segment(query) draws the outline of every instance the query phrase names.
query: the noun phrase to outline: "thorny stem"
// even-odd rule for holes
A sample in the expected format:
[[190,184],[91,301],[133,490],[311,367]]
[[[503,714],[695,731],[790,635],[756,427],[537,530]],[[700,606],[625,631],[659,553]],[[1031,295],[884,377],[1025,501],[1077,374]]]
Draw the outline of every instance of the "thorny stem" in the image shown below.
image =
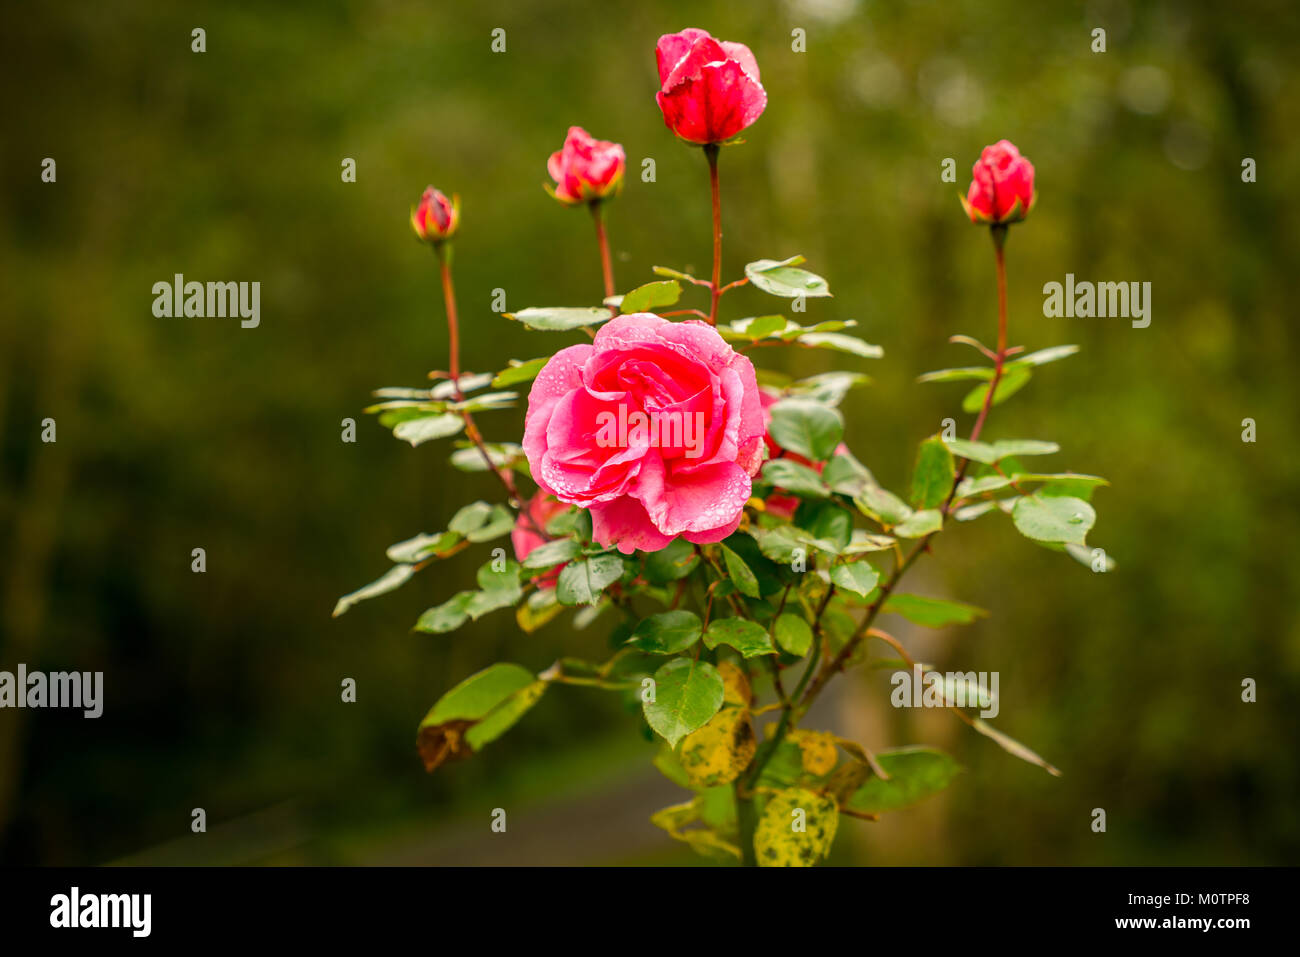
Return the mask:
[[720,281],[721,271],[721,245],[722,241],[719,182],[717,165],[719,150],[718,144],[708,144],[703,148],[709,164],[712,203],[713,239],[713,262],[711,286],[711,307],[708,320],[710,325],[716,326],[717,320],[719,299],[722,292]]
[[615,296],[615,287],[608,239],[602,213],[602,201],[594,200],[589,204],[595,225],[601,260],[605,295],[606,299]]

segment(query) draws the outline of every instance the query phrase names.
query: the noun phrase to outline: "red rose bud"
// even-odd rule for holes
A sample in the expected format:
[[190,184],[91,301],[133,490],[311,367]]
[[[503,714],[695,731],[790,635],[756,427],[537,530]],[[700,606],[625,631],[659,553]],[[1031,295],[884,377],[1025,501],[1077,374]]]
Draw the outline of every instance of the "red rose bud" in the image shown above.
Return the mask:
[[1024,219],[1034,204],[1036,197],[1034,189],[1034,168],[1031,162],[1020,154],[1016,146],[1006,139],[984,148],[979,159],[973,166],[973,179],[966,196],[962,198],[963,205],[973,224],[999,224],[1018,222]]
[[554,188],[547,186],[547,191],[562,203],[573,205],[607,198],[618,194],[622,189],[626,160],[623,148],[620,144],[595,139],[581,127],[573,126],[569,130],[562,149],[550,156],[546,169],[556,184]]
[[658,41],[656,52],[661,88],[656,97],[667,127],[687,142],[703,145],[720,143],[731,139],[758,119],[766,107],[767,99],[754,55],[745,44],[715,40],[705,29],[689,28],[679,33],[664,35]]
[[430,185],[424,192],[418,205],[411,210],[411,225],[419,239],[426,242],[439,242],[449,238],[457,231],[460,215],[458,196],[449,201],[445,195]]

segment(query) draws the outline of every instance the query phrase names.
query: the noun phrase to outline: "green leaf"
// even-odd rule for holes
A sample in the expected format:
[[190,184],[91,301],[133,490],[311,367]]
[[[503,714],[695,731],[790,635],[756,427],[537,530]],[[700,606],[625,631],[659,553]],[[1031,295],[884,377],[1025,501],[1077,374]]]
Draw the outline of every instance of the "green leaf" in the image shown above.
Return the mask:
[[911,747],[876,753],[876,761],[889,777],[885,779],[873,776],[864,782],[847,800],[846,808],[859,813],[874,814],[897,810],[914,805],[925,798],[944,790],[961,771],[961,766],[950,756],[936,749],[920,747]]
[[478,593],[473,591],[461,591],[442,604],[426,610],[417,621],[414,630],[427,633],[445,633],[456,630],[469,620],[469,606]]
[[492,388],[500,388],[525,382],[532,381],[546,364],[550,357],[542,357],[525,361],[510,359],[508,367],[497,374],[491,382]]
[[682,738],[706,724],[721,709],[724,692],[723,681],[715,668],[707,662],[686,658],[675,658],[660,667],[654,675],[654,701],[643,701],[643,712],[650,727],[674,748]]
[[521,567],[519,563],[508,559],[503,563],[503,567],[499,569],[495,567],[496,558],[480,567],[476,574],[476,579],[481,589],[488,592],[503,591],[518,591],[520,587],[520,575]]
[[502,735],[536,704],[549,685],[546,681],[537,680],[514,694],[486,715],[475,725],[465,732],[465,742],[476,751]]
[[495,610],[515,605],[522,596],[523,592],[519,577],[521,568],[517,562],[507,560],[501,570],[494,569],[495,559],[482,566],[477,573],[477,580],[481,590],[473,595],[465,608],[466,613],[475,620]]
[[1008,366],[1038,366],[1059,360],[1077,353],[1080,349],[1079,345],[1070,344],[1046,348],[1014,359]]
[[934,508],[944,503],[952,488],[955,477],[955,467],[952,454],[939,436],[934,436],[921,443],[913,472],[911,492],[911,504],[918,509]]
[[700,562],[692,544],[679,537],[657,552],[645,554],[645,578],[652,583],[663,584],[679,580],[690,574]]
[[964,498],[999,490],[1009,486],[1016,480],[1001,475],[994,474],[973,478],[967,478],[962,480],[957,489],[957,497]]
[[454,402],[449,404],[449,409],[459,411],[478,412],[510,407],[520,394],[512,390],[495,392],[483,393],[467,398],[462,402]]
[[782,790],[767,801],[755,830],[754,845],[757,862],[761,866],[812,866],[830,852],[838,824],[838,809],[833,799],[802,788]]
[[1061,777],[1061,772],[1029,748],[979,718],[973,718],[970,725],[979,733],[988,737],[1009,753],[1019,758],[1042,768],[1054,776]]
[[[1031,375],[1029,366],[1019,366],[1007,368],[999,382],[993,397],[992,405],[996,406],[1012,396],[1027,384]],[[965,396],[962,403],[963,411],[969,414],[976,414],[982,407],[991,382],[977,387]]]
[[953,438],[943,440],[952,453],[972,461],[991,465],[997,461],[997,453],[994,447],[986,443],[976,442],[958,438]]
[[481,500],[462,507],[456,512],[449,523],[449,530],[458,533],[473,542],[487,541],[509,532],[514,526],[514,515],[505,505],[491,505]]
[[721,543],[736,554],[754,575],[756,581],[758,596],[747,596],[752,597],[766,596],[782,590],[786,583],[779,571],[772,561],[763,555],[759,546],[753,537],[747,534],[736,532]]
[[1071,497],[1049,497],[1037,493],[1019,498],[1012,511],[1012,518],[1017,529],[1025,536],[1038,542],[1084,545],[1087,533],[1095,522],[1095,512],[1090,504],[1082,499]]
[[454,397],[458,385],[462,394],[479,389],[489,384],[493,378],[493,374],[487,373],[474,374],[462,372],[459,378],[454,381],[448,378],[433,385],[429,391],[431,396],[436,399],[449,399]]
[[795,322],[788,322],[785,327],[779,334],[779,338],[787,342],[793,342],[810,333],[830,333],[857,326],[856,320],[826,320],[810,326],[803,326]]
[[704,633],[704,645],[711,650],[722,644],[730,646],[747,658],[765,654],[773,654],[776,650],[766,630],[755,622],[740,618],[731,617],[712,621]]
[[343,614],[350,608],[361,601],[393,591],[411,578],[416,572],[415,566],[408,564],[400,564],[395,566],[378,579],[338,599],[331,617],[338,617]]
[[917,383],[975,380],[991,381],[995,371],[987,367],[980,366],[978,367],[961,367],[938,370],[925,373],[917,378]]
[[532,592],[524,603],[518,606],[516,612],[516,622],[526,634],[531,634],[556,617],[564,611],[564,607],[559,604],[554,588],[541,588]]
[[572,561],[561,571],[557,584],[557,596],[560,603],[566,605],[593,604],[606,587],[620,579],[624,571],[623,559],[615,554],[601,554],[579,561]]
[[727,574],[740,592],[744,595],[751,598],[760,598],[761,596],[756,576],[742,558],[725,545],[721,546]]
[[601,307],[529,307],[514,313],[504,313],[507,318],[522,322],[528,328],[541,331],[564,331],[593,325],[610,319],[613,314],[609,309]]
[[811,400],[785,399],[771,406],[771,420],[768,431],[773,441],[786,450],[801,455],[815,463],[829,459],[842,440],[844,429],[843,418],[837,410]]
[[[521,446],[513,443],[486,443],[484,447],[494,468],[510,468],[523,467],[526,471],[526,461]],[[488,468],[481,452],[473,443],[458,443],[460,447],[450,455],[450,462],[454,468],[466,472],[486,472]]]
[[675,280],[667,280],[647,283],[625,294],[620,305],[620,311],[624,313],[643,313],[655,308],[674,304],[679,300],[681,293],[681,285]]
[[656,265],[652,267],[652,272],[657,275],[689,282],[694,282],[696,278],[687,273],[667,267]]
[[837,452],[826,465],[821,475],[822,481],[836,493],[852,497],[862,493],[868,486],[874,484],[874,478],[869,470],[864,466],[849,452]]
[[1037,440],[998,440],[993,445],[998,461],[1013,456],[1028,456],[1052,454],[1061,450],[1058,444],[1054,442]]
[[793,383],[789,387],[789,391],[794,394],[803,395],[827,405],[838,406],[852,389],[864,386],[871,382],[871,378],[865,374],[840,371],[832,371],[811,376]]
[[970,521],[981,516],[998,507],[998,502],[994,500],[986,501],[956,509],[952,514],[955,519],[963,522]]
[[821,548],[823,543],[831,543],[837,553],[847,547],[852,537],[853,525],[853,516],[850,511],[833,502],[804,502],[799,507],[794,517],[794,524],[810,533]]
[[420,723],[417,738],[418,749],[429,772],[447,760],[467,756],[501,735],[541,697],[547,683],[536,680],[527,670],[516,664],[498,663],[466,679],[439,699]]
[[[1118,564],[1102,549],[1073,544],[1068,544],[1063,547],[1069,555],[1081,564],[1097,573],[1107,573],[1113,571]],[[1104,557],[1103,568],[1099,569],[1094,564],[1096,560]]]
[[837,564],[830,569],[830,577],[833,584],[842,589],[865,598],[876,586],[879,576],[875,568],[865,561],[860,561],[846,564]]
[[480,526],[465,533],[465,537],[471,542],[478,543],[488,541],[510,532],[515,524],[515,519],[513,514],[506,506],[498,504],[493,506],[489,514]]
[[692,612],[683,610],[673,610],[649,616],[638,624],[627,643],[648,654],[663,655],[674,655],[691,647],[702,635],[702,624],[700,618]]
[[[783,315],[763,315],[765,316],[743,318],[732,322],[729,327],[736,335],[737,340],[757,341],[768,337],[776,333],[784,331],[789,323]],[[724,339],[732,337],[724,335]]]
[[931,598],[907,594],[892,594],[881,609],[885,612],[897,614],[916,624],[928,627],[942,627],[953,624],[968,624],[981,617],[986,617],[989,612],[975,606],[955,601]]
[[550,568],[554,566],[568,561],[578,555],[581,550],[581,544],[571,539],[561,539],[555,541],[547,542],[530,551],[522,563],[525,568],[534,569]]
[[463,428],[464,422],[460,415],[449,413],[439,413],[410,418],[398,422],[393,428],[393,435],[415,447],[427,441],[445,437],[455,434]]
[[438,535],[420,534],[391,546],[386,551],[387,556],[392,562],[414,564],[427,558],[442,555],[463,540],[459,533],[448,531]]
[[813,638],[812,630],[803,617],[790,613],[783,613],[775,620],[774,629],[776,642],[785,652],[802,658],[810,650]]
[[843,554],[859,554],[889,550],[895,546],[896,541],[892,536],[871,533],[861,529],[854,529],[849,543],[843,550]]
[[865,358],[881,358],[884,354],[883,347],[869,343],[853,336],[829,332],[805,333],[797,340],[800,345],[815,348],[824,348]]
[[805,530],[788,525],[779,525],[771,528],[751,528],[749,533],[757,542],[762,554],[769,559],[780,564],[789,565],[799,553],[806,559],[815,551],[823,551],[832,556],[839,553],[839,547],[833,542],[819,540]]
[[779,261],[765,259],[752,262],[745,266],[745,274],[756,287],[770,294],[787,298],[794,298],[800,295],[807,297],[823,297],[831,295],[826,280],[816,274],[795,267],[804,261],[803,256],[795,256],[788,259]]
[[902,522],[898,523],[892,530],[897,537],[913,539],[922,537],[938,531],[942,528],[942,513],[936,509],[929,509],[914,513]]
[[829,494],[829,489],[814,469],[789,459],[779,458],[766,461],[762,469],[762,480],[796,496],[819,498],[826,498]]
[[914,511],[896,495],[878,486],[870,485],[854,499],[855,505],[866,515],[884,525],[895,525],[911,517]]

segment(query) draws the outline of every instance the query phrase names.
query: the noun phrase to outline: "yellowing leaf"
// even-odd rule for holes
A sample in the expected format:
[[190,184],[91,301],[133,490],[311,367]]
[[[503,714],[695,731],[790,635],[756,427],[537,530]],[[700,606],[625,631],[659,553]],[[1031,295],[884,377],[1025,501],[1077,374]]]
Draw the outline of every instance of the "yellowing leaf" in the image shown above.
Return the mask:
[[722,710],[703,727],[687,736],[682,743],[679,759],[694,787],[712,787],[734,781],[750,763],[756,751],[756,736],[749,711],[744,708],[729,707]]
[[704,824],[705,797],[701,795],[690,801],[664,808],[651,816],[650,821],[674,838],[690,845],[697,853],[712,857],[741,857],[739,848],[706,824],[695,829],[688,826],[697,823]]
[[827,855],[833,842],[838,822],[838,810],[833,800],[801,788],[780,791],[767,802],[755,831],[755,852],[759,866],[811,866]]
[[748,707],[753,701],[751,686],[748,679],[743,670],[737,664],[725,659],[717,664],[716,669],[723,680],[724,690],[724,705],[733,705]]
[[827,732],[804,730],[794,730],[787,737],[801,749],[801,765],[806,772],[819,776],[831,773],[838,761],[838,755],[833,736]]

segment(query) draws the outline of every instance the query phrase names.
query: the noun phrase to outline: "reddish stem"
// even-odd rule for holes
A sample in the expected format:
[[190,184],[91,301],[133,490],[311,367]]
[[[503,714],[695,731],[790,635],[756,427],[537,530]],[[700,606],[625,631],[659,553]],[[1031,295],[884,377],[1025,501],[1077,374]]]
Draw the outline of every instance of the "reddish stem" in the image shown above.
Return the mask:
[[[994,373],[970,437],[971,442],[977,441],[992,405],[996,391],[1003,375],[1008,354],[1007,341],[1007,312],[1005,267],[1003,246],[1006,236],[1007,226],[993,225],[992,230],[995,252],[999,312],[998,347],[996,352]],[[943,514],[948,514],[959,486],[969,467],[970,459],[963,459],[948,497],[943,506]]]
[[716,326],[719,300],[722,291],[720,283],[722,234],[720,212],[720,190],[717,164],[719,149],[718,144],[707,144],[704,149],[710,168],[710,181],[712,201],[713,239],[713,264],[711,286],[711,308],[709,318],[710,325]]
[[615,289],[609,245],[602,214],[602,205],[600,200],[590,202],[590,206],[595,224],[601,259],[605,294],[606,299],[615,295]]
[[[464,397],[460,384],[458,319],[453,280],[450,265],[450,248],[444,249],[444,243],[437,243],[434,248],[439,260],[449,336],[449,363],[454,395],[458,402],[464,402]],[[540,534],[541,530],[526,509],[514,483],[510,468],[506,466],[498,468],[493,461],[482,436],[468,410],[461,409],[460,414],[465,424],[465,433],[478,450],[488,470],[496,475],[506,489],[510,505],[520,510],[528,521]]]

